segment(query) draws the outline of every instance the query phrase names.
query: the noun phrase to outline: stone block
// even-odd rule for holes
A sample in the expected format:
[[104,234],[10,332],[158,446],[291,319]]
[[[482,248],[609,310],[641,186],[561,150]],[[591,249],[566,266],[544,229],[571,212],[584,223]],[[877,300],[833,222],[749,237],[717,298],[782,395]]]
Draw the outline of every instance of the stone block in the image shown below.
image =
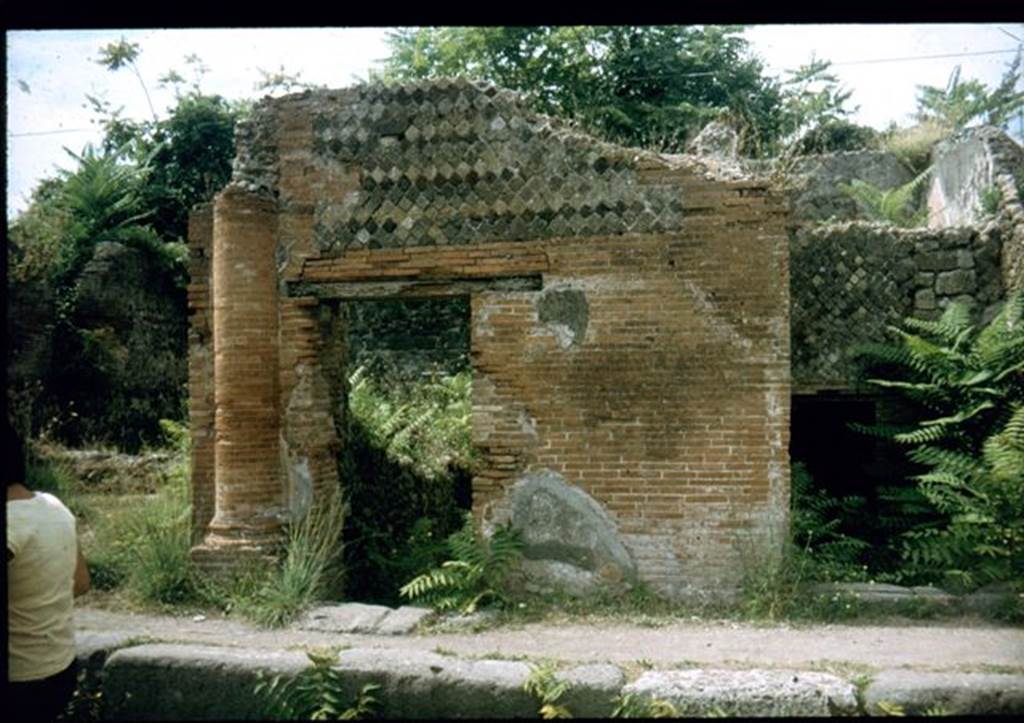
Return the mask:
[[305,630],[340,633],[374,633],[381,622],[392,613],[392,609],[385,606],[371,605],[356,603],[345,603],[347,604],[320,606],[307,611],[295,624],[297,628]]
[[975,267],[975,261],[973,253],[969,250],[961,250],[956,252],[958,261],[958,267],[961,269],[971,269]]
[[950,251],[935,251],[918,255],[916,260],[918,269],[922,271],[946,271],[953,270],[958,268],[958,257],[956,252]]
[[388,612],[385,616],[376,626],[375,632],[379,634],[397,635],[410,633],[422,622],[434,616],[434,611],[428,608],[409,606],[403,606]]
[[928,310],[936,308],[936,299],[934,291],[928,288],[918,290],[915,294],[914,305],[916,309],[928,309]]
[[915,286],[929,288],[933,286],[935,278],[935,273],[931,272],[920,272],[915,275],[914,279]]
[[561,701],[575,718],[608,718],[613,710],[613,701],[621,692],[626,680],[625,675],[621,669],[612,664],[587,664],[556,673],[556,679],[567,682],[569,686]]
[[265,700],[254,695],[254,688],[259,682],[260,671],[273,675],[293,676],[310,664],[304,653],[292,651],[275,651],[195,645],[153,644],[119,650],[109,657],[103,673],[104,720],[146,721],[266,719]]
[[561,476],[550,471],[524,476],[510,490],[504,515],[522,534],[528,575],[531,571],[540,584],[561,588],[571,594],[587,594],[602,586],[617,586],[635,578],[635,565],[619,537],[615,524],[598,502],[580,488],[567,484]]
[[935,287],[936,293],[949,296],[969,293],[974,291],[976,287],[976,276],[974,270],[968,270],[961,269],[938,274]]
[[624,694],[632,693],[650,699],[661,699],[673,704],[680,715],[687,717],[704,716],[753,717],[854,715],[857,711],[857,702],[853,685],[833,675],[815,672],[783,670],[756,670],[698,670],[654,671],[646,673],[623,689]]
[[866,711],[870,716],[883,714],[883,704],[900,706],[907,715],[919,715],[938,711],[950,715],[1024,715],[1024,674],[992,673],[927,672],[899,669],[883,671],[876,676],[863,692]]

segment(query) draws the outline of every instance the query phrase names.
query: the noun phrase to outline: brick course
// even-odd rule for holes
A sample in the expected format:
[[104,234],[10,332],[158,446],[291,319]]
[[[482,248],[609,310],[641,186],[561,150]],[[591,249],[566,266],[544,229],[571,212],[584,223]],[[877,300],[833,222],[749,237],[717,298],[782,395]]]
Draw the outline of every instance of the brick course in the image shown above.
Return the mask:
[[[393,138],[395,121],[361,121],[336,132],[329,126],[340,102],[379,104],[384,117],[433,89],[418,85],[383,102],[375,94],[304,94],[262,104],[242,138],[235,181],[220,199],[213,224],[214,280],[214,312],[216,453],[216,511],[206,546],[216,548],[218,529],[244,530],[256,520],[272,519],[280,505],[294,513],[338,480],[334,461],[342,442],[338,415],[344,413],[344,316],[337,305],[347,298],[460,293],[470,295],[474,441],[484,460],[473,482],[474,513],[483,521],[516,478],[549,469],[591,495],[612,517],[643,581],[673,596],[736,587],[748,550],[780,551],[787,518],[789,395],[788,249],[781,201],[761,182],[717,180],[691,158],[664,159],[549,129],[524,111],[499,105],[526,150],[548,149],[566,175],[557,181],[535,154],[536,183],[500,144],[514,141],[497,134],[475,177],[471,155],[430,183],[471,183],[510,164],[525,184],[521,202],[462,185],[464,216],[445,227],[454,235],[434,243],[399,232],[401,206],[386,207],[375,176],[419,179],[418,160],[429,156],[418,134],[389,145],[398,160],[388,168],[380,156],[352,150],[352,134],[363,130],[367,148],[375,147],[372,130]],[[210,425],[209,371],[201,362],[208,347],[193,346],[193,430]],[[194,264],[193,322],[196,339],[205,333],[203,266]],[[453,97],[468,99],[462,112],[491,108],[493,94],[462,84]],[[440,196],[422,187],[437,208],[460,209],[447,185]],[[357,226],[391,220],[379,243]],[[206,237],[201,217],[194,220],[193,254],[201,252]],[[561,211],[541,190],[570,189]],[[196,500],[207,499],[208,475],[196,479]],[[209,465],[209,452],[196,451],[197,466]],[[352,113],[337,111],[337,123],[351,123]],[[195,516],[199,526],[209,511],[205,501]],[[425,230],[442,228],[420,214]],[[527,215],[510,219],[505,206]]]

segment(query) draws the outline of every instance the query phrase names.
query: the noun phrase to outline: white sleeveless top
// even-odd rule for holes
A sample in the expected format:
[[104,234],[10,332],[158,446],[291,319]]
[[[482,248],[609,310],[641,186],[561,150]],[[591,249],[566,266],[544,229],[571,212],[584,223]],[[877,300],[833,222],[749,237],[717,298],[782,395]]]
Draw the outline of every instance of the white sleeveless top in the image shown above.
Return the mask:
[[76,522],[73,515],[55,496],[36,491],[31,499],[7,500],[8,596],[8,677],[10,681],[29,681],[48,677],[64,670],[75,658],[74,630],[72,618],[74,574],[77,558]]

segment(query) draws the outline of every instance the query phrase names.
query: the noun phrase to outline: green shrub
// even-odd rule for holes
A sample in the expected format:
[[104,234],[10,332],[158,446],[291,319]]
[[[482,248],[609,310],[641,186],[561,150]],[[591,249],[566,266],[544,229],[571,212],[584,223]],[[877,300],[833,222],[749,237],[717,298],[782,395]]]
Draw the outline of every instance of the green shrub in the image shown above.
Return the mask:
[[401,588],[400,594],[407,599],[427,603],[439,611],[458,610],[470,614],[486,601],[505,601],[502,586],[507,576],[521,559],[522,543],[518,531],[507,526],[499,527],[488,540],[477,534],[471,514],[467,513],[463,527],[448,538],[447,544],[451,557],[436,568],[414,578]]
[[797,141],[795,152],[802,155],[832,153],[846,151],[873,150],[879,147],[880,139],[879,133],[870,127],[859,125],[843,119],[835,119],[821,124],[809,131]]
[[851,534],[847,529],[864,514],[865,499],[857,496],[834,498],[824,491],[813,487],[813,480],[802,463],[796,462],[792,465],[791,488],[791,515],[792,543],[805,557],[806,575],[815,581],[828,582],[862,581],[865,576],[864,558],[871,545],[864,540]]
[[392,605],[400,600],[398,589],[406,581],[443,561],[445,538],[461,526],[463,511],[470,506],[470,482],[474,457],[470,433],[470,372],[429,381],[409,391],[392,390],[385,394],[362,370],[350,377],[349,408],[345,446],[339,466],[341,479],[345,479],[351,513],[345,533],[345,557],[348,595],[353,598]]
[[930,165],[932,150],[936,144],[948,138],[952,133],[952,129],[947,126],[936,121],[925,121],[908,128],[892,128],[885,133],[881,141],[882,148],[894,154],[911,170],[915,173],[921,173]]
[[937,514],[900,535],[898,543],[903,561],[902,579],[914,581],[941,581],[968,589],[989,582],[1024,578],[1024,305],[1024,294],[1018,293],[1007,300],[999,314],[980,331],[971,324],[967,307],[952,304],[937,322],[907,319],[903,329],[891,329],[901,339],[899,345],[876,345],[858,350],[866,370],[879,370],[885,376],[867,379],[868,383],[902,396],[924,411],[915,423],[903,427],[854,425],[859,429],[907,447],[908,457],[926,471],[913,477],[918,491]]
[[891,189],[883,190],[873,184],[857,179],[852,180],[849,184],[839,184],[838,187],[852,197],[870,220],[888,223],[903,227],[915,227],[923,225],[927,220],[928,209],[922,205],[922,189],[931,172],[928,168],[908,183]]
[[146,496],[131,505],[122,505],[94,517],[95,537],[86,556],[94,587],[100,589],[122,588],[131,597],[142,603],[175,604],[196,600],[199,596],[198,577],[191,561],[191,511],[188,436],[184,426],[168,420],[160,420],[166,441],[174,451],[175,461],[167,482],[156,494]]

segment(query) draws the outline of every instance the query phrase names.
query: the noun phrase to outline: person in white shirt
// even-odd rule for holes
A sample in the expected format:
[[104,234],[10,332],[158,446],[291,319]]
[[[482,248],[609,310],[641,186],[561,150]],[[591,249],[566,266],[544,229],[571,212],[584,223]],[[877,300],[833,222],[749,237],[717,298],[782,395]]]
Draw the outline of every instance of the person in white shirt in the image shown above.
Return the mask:
[[77,681],[77,670],[72,616],[73,598],[87,591],[90,585],[88,570],[78,547],[75,517],[55,496],[44,492],[34,492],[25,486],[25,457],[21,441],[8,423],[5,430],[8,454],[7,519],[8,637],[8,700],[18,719],[52,721],[63,711],[74,692]]

